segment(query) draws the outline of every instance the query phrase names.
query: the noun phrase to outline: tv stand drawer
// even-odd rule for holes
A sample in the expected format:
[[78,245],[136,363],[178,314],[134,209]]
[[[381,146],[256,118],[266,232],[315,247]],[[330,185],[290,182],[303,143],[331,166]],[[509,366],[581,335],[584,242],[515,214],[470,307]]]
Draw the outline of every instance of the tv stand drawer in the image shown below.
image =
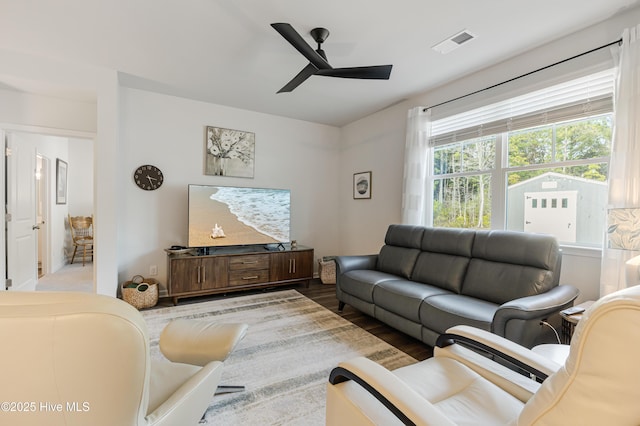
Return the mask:
[[262,255],[256,255],[236,256],[230,257],[229,264],[229,271],[237,271],[263,269],[268,269],[270,264],[270,254],[264,254]]
[[267,269],[258,270],[254,269],[249,270],[245,270],[229,271],[229,286],[237,286],[253,284],[264,283],[269,282],[269,270]]

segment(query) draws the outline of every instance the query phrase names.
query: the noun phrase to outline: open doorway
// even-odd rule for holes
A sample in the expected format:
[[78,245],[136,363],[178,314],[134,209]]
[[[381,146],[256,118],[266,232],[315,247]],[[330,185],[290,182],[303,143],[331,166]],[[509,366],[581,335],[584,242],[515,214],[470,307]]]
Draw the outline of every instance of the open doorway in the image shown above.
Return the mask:
[[[6,131],[5,138],[12,159],[7,160],[5,171],[5,185],[7,198],[6,257],[6,290],[54,290],[95,291],[93,267],[93,262],[87,262],[80,274],[68,275],[67,267],[70,262],[73,249],[68,222],[69,215],[93,215],[93,140],[16,131]],[[56,162],[63,160],[68,166],[64,200],[59,197]],[[81,285],[71,285],[74,276],[80,276]],[[51,287],[51,283],[64,284],[69,288]],[[24,165],[10,163],[18,158],[25,161]],[[14,206],[10,206],[14,199],[19,202]],[[17,230],[24,231],[24,235],[18,234]],[[33,194],[26,198],[26,193]]]

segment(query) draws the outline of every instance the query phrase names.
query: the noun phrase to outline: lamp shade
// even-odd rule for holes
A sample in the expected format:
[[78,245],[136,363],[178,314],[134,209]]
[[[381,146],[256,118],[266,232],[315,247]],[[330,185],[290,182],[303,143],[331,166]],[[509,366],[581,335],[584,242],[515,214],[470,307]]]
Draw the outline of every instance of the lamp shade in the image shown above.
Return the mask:
[[608,213],[607,244],[608,248],[635,251],[640,251],[640,208],[619,208],[615,209],[610,209]]

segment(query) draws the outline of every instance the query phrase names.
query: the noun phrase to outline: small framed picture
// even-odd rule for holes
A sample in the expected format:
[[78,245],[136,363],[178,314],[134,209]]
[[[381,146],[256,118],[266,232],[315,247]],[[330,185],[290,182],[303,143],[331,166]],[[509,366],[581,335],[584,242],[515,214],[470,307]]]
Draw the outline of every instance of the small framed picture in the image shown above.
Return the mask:
[[372,172],[370,171],[364,172],[354,173],[353,178],[353,199],[371,199],[372,181]]
[[61,159],[57,159],[56,164],[56,204],[67,204],[67,163]]

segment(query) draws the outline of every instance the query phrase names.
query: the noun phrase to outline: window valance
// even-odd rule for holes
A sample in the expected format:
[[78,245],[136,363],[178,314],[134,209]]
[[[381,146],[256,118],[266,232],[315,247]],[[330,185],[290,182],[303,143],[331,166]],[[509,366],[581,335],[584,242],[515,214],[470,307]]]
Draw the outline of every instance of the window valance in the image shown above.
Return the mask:
[[613,109],[614,69],[612,69],[549,87],[507,100],[444,118],[433,122],[430,145],[437,146],[464,140],[543,125],[549,123],[572,120],[611,112]]

